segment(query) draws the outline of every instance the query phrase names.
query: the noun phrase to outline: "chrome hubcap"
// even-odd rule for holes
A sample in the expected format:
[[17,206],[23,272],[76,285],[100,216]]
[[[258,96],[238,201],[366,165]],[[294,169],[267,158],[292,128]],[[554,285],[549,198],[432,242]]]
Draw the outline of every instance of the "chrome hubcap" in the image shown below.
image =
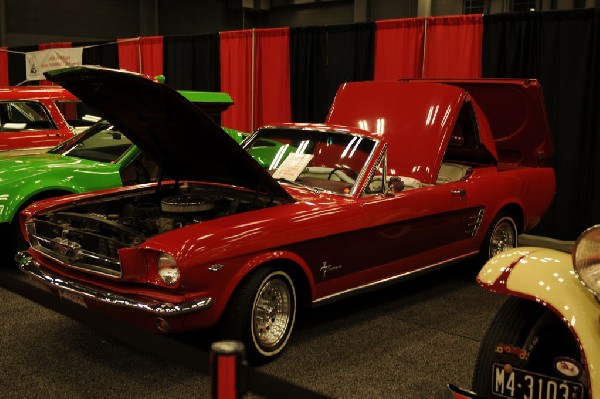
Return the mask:
[[501,220],[495,227],[492,233],[490,238],[489,253],[490,258],[503,251],[507,249],[514,248],[516,243],[515,234],[515,230],[510,220]]
[[261,288],[256,298],[253,314],[253,322],[254,334],[258,343],[265,347],[272,347],[277,345],[285,336],[291,318],[290,297],[290,291],[286,283],[279,279],[273,279],[266,282]]

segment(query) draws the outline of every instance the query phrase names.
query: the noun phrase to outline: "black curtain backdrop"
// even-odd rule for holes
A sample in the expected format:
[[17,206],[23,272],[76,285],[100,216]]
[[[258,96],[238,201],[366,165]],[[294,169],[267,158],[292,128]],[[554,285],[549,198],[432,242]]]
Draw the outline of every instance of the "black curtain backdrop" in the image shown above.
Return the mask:
[[[9,85],[16,85],[20,84],[24,82],[26,78],[25,63],[25,55],[24,53],[38,50],[38,45],[33,46],[11,47],[7,49],[19,53],[8,52],[8,59]],[[38,81],[26,83],[29,84],[38,84]]]
[[290,28],[290,70],[292,121],[297,122],[324,122],[330,106],[340,84],[351,81],[372,80],[374,75],[374,63],[375,23],[361,23],[335,26]]
[[598,165],[600,155],[600,11],[596,9],[530,13],[484,15],[483,56],[483,77],[506,77],[537,78],[542,85],[555,147],[553,163],[557,177],[557,193],[553,206],[533,233],[561,239],[573,240],[586,228],[600,222],[600,170]]
[[346,25],[333,26],[327,27],[327,74],[328,88],[327,103],[331,104],[338,89],[341,83],[356,81],[373,80],[374,74],[375,22]]
[[526,13],[484,15],[483,20],[484,24],[482,58],[482,76],[487,77],[538,77],[540,68],[540,54],[542,46],[542,13],[536,12],[528,12]]
[[83,47],[92,46],[83,49],[82,56],[82,61],[84,65],[97,65],[109,68],[119,69],[119,63],[118,48],[116,42],[112,42],[85,42],[73,43],[71,47]]
[[327,33],[325,27],[305,27],[301,28],[290,28],[290,86],[292,121],[297,122],[323,122],[328,111],[330,103],[327,102],[327,76],[326,72],[327,52]]
[[207,91],[220,91],[220,60],[219,33],[201,35],[164,37],[163,41],[164,51],[164,73],[167,84],[176,89]]

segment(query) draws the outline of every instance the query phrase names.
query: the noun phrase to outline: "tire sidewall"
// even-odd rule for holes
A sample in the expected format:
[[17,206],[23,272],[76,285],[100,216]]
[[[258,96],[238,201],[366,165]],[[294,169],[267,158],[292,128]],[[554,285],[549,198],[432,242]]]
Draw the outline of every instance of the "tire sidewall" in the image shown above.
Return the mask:
[[[249,335],[253,344],[253,348],[261,357],[273,357],[279,354],[287,345],[292,333],[296,319],[297,305],[296,290],[292,278],[286,272],[279,270],[275,270],[269,272],[261,281],[257,288],[255,289],[252,304],[249,315],[248,326]],[[289,319],[283,337],[275,346],[267,348],[260,344],[257,339],[253,321],[257,303],[259,299],[259,294],[265,285],[274,279],[278,279],[284,283],[288,290],[290,298],[290,310]]]
[[[581,354],[577,356],[567,350],[568,347],[576,348],[575,339],[572,335],[567,336],[562,334],[570,334],[567,327],[563,325],[558,316],[543,306],[531,301],[516,297],[510,297],[502,306],[491,323],[481,343],[473,376],[472,387],[475,392],[483,397],[492,397],[492,364],[498,362],[498,355],[502,355],[502,350],[497,350],[501,344],[524,349],[529,346],[534,336],[560,337],[560,345],[552,344],[552,348],[559,348],[557,354],[561,356],[573,357],[577,361],[581,363]],[[541,353],[546,354],[544,342],[537,344],[533,350],[538,352],[529,352],[530,359]],[[539,362],[528,362],[523,368],[530,371],[540,373]],[[549,321],[553,322],[545,324],[541,321]],[[542,364],[547,365],[545,358]]]
[[[292,334],[295,325],[297,314],[297,293],[294,281],[289,273],[280,268],[264,266],[249,273],[238,285],[230,299],[219,323],[216,339],[234,340],[243,342],[245,346],[246,358],[251,365],[261,365],[277,357],[285,348]],[[272,279],[279,279],[285,284],[289,291],[290,299],[290,313],[285,332],[280,341],[275,346],[267,348],[260,344],[254,333],[253,317],[260,290]]]
[[524,336],[528,335],[537,318],[541,317],[543,309],[532,306],[526,301],[519,298],[509,297],[496,314],[485,334],[481,343],[473,376],[472,386],[473,390],[484,397],[491,397],[492,377],[491,367],[497,355],[497,346],[500,344],[517,346],[523,344],[525,340]]

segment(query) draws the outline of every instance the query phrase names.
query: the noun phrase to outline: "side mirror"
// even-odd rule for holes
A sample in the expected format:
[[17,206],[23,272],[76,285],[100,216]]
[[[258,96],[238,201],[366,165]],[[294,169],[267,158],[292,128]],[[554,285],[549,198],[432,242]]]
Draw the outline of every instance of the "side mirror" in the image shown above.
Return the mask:
[[387,193],[385,194],[393,194],[398,193],[403,191],[405,187],[404,183],[400,177],[394,176],[396,177],[391,177],[389,180]]

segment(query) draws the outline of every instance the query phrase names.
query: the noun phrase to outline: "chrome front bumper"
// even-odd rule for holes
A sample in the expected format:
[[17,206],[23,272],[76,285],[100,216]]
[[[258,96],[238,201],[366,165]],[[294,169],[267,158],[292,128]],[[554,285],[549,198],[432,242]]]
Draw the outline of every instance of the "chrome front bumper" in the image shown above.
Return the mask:
[[20,269],[28,275],[34,280],[46,287],[54,288],[60,292],[69,292],[79,295],[84,298],[94,301],[114,306],[127,308],[152,313],[161,316],[174,316],[193,312],[210,308],[212,301],[211,297],[202,298],[192,301],[175,304],[167,302],[161,302],[150,298],[146,299],[132,299],[121,294],[117,294],[79,283],[75,281],[52,275],[42,269],[40,264],[34,260],[30,255],[25,252],[20,252],[15,257]]

